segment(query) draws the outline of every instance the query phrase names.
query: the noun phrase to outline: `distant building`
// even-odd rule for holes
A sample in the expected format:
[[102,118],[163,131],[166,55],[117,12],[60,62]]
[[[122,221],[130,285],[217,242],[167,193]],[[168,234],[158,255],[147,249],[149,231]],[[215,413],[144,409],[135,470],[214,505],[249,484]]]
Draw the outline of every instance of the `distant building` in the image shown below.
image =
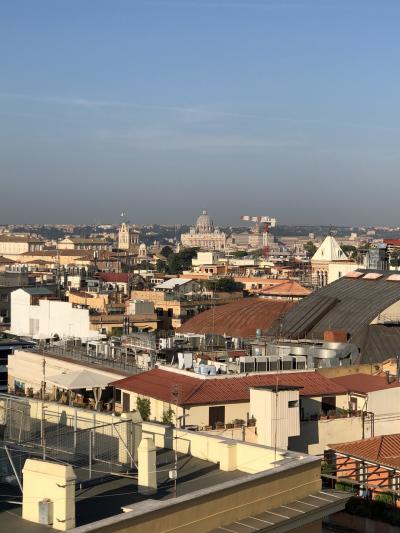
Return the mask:
[[9,258],[9,256],[13,256],[21,254],[28,252],[34,252],[42,250],[44,246],[44,241],[41,239],[33,237],[27,235],[21,236],[4,234],[0,236],[0,255]]
[[96,251],[103,250],[110,250],[112,246],[112,242],[102,239],[97,239],[74,237],[67,237],[59,242],[57,246],[58,250],[92,250]]
[[66,338],[96,339],[100,337],[98,333],[90,329],[89,314],[88,310],[74,308],[71,303],[48,299],[53,297],[53,293],[49,290],[43,287],[34,287],[30,288],[19,289],[11,293],[11,326],[10,331],[13,335],[28,337],[36,339],[50,339],[55,337]]
[[139,232],[128,225],[124,221],[119,229],[118,236],[118,249],[130,251],[139,246]]
[[184,247],[197,247],[204,250],[225,250],[227,237],[225,233],[221,232],[218,228],[215,228],[212,220],[205,209],[197,220],[195,226],[190,228],[190,232],[181,235],[181,242]]
[[356,269],[357,267],[356,263],[350,260],[344,252],[336,240],[332,235],[328,235],[322,243],[311,259],[312,277],[313,283],[319,287],[324,286],[338,279],[349,272]]

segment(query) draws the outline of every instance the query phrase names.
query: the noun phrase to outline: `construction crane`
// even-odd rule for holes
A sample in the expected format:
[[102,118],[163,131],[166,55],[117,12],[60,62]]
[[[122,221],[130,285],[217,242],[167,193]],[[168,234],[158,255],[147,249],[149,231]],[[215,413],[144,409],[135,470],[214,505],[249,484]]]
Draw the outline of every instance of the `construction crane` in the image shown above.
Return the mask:
[[268,216],[258,216],[242,215],[241,220],[255,223],[255,227],[254,229],[256,233],[260,233],[260,227],[262,224],[262,243],[263,257],[268,260],[269,254],[269,250],[268,241],[269,231],[270,227],[275,227],[277,223],[277,220]]

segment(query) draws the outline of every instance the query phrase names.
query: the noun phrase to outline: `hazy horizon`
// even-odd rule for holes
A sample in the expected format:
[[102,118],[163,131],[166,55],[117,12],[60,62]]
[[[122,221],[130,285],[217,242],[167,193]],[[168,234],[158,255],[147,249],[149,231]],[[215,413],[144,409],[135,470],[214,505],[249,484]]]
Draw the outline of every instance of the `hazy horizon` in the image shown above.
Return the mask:
[[398,210],[400,154],[398,40],[399,3],[352,0],[189,0],[49,1],[14,0],[0,5],[1,80],[0,91],[0,224],[47,223],[117,223],[123,210],[133,223],[193,224],[201,209],[207,209],[217,226],[240,226],[240,214],[270,215],[287,225],[399,226]]

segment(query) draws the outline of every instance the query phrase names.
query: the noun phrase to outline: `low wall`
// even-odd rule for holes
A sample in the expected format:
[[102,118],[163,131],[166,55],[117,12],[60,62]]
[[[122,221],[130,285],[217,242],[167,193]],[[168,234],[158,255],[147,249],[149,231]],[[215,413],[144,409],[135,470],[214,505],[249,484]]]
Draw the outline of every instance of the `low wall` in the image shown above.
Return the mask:
[[[363,437],[363,424],[362,417],[348,417],[346,418],[335,418],[303,421],[299,424],[301,432],[299,436],[289,438],[289,448],[297,451],[317,455],[321,455],[329,444],[332,444],[362,439]],[[365,432],[365,437],[369,437],[371,431],[370,424],[366,421],[364,430]]]
[[228,471],[238,470],[248,473],[257,473],[274,468],[274,462],[284,458],[278,450],[276,454],[273,449],[255,444],[238,441],[227,438],[222,438],[202,432],[190,431],[177,429],[149,422],[143,422],[142,427],[143,435],[151,435],[157,447],[175,449],[179,452],[192,455],[194,457],[214,463],[219,463],[221,470]]
[[282,505],[287,505],[321,489],[320,471],[320,461],[314,457],[306,456],[303,461],[292,462],[268,471],[246,476],[172,499],[158,501],[150,499],[124,508],[124,513],[71,530],[75,533],[102,532],[141,533],[149,531],[153,533],[203,533],[242,519],[249,516],[253,516]]

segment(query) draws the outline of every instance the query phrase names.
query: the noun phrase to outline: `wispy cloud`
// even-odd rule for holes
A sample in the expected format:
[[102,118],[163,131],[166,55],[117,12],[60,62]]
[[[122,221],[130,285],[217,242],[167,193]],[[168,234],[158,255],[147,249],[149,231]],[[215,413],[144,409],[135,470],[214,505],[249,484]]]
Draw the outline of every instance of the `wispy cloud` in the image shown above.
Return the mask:
[[234,135],[205,135],[185,134],[180,132],[165,130],[144,130],[122,132],[107,130],[97,130],[95,134],[97,139],[105,141],[116,142],[134,148],[148,150],[163,151],[186,150],[216,151],[231,150],[260,150],[286,148],[290,147],[301,146],[303,143],[297,140],[282,140],[257,137]]
[[253,118],[257,115],[244,114],[222,110],[214,110],[199,106],[195,107],[143,104],[129,102],[78,98],[69,98],[53,96],[39,96],[23,94],[9,93],[0,93],[0,98],[3,99],[23,101],[35,103],[50,104],[78,107],[88,109],[125,109],[151,111],[172,113],[185,115],[191,117],[195,120],[210,120],[219,117]]

